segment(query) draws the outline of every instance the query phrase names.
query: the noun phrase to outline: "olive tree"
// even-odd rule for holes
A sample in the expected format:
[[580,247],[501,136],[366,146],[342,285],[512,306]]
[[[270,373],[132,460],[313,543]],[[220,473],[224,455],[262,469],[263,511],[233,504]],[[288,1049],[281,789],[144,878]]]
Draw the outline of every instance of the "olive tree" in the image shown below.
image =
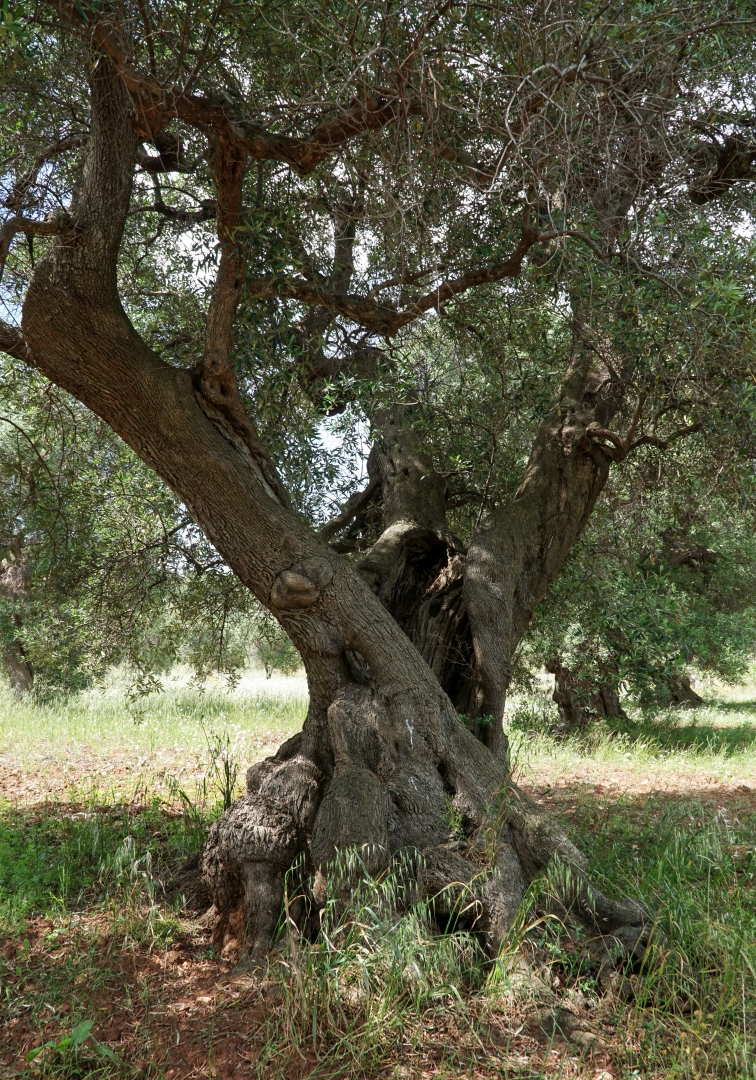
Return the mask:
[[[609,900],[590,883],[582,854],[511,782],[501,721],[515,651],[597,502],[611,469],[645,446],[663,448],[701,429],[699,413],[716,392],[735,392],[722,367],[748,331],[739,309],[751,272],[728,228],[748,212],[751,23],[736,5],[439,4],[272,3],[183,6],[166,2],[71,4],[64,2],[18,8],[3,78],[6,217],[0,235],[8,307],[0,347],[68,391],[103,419],[170,486],[235,575],[279,621],[303,657],[311,700],[303,732],[247,774],[248,794],[212,826],[202,864],[220,916],[216,940],[244,925],[252,952],[265,951],[277,922],[286,870],[302,854],[317,874],[313,900],[321,903],[335,852],[355,845],[375,872],[397,851],[417,852],[417,895],[435,895],[449,883],[469,883],[476,895],[475,922],[495,952],[531,879],[555,857],[568,866],[561,903],[590,927],[634,946],[643,940],[645,915],[636,902]],[[553,389],[518,460],[518,486],[499,491],[495,439],[485,489],[463,544],[449,516],[450,468],[432,457],[433,416],[403,359],[443,338],[490,361],[507,353],[507,316],[531,286],[552,299],[553,325],[544,331]],[[292,496],[293,447],[281,408],[277,428],[265,427],[266,410],[278,395],[293,409],[292,386],[316,416],[358,405],[374,437],[366,484],[320,529]],[[500,408],[506,381],[488,382],[484,363],[477,381],[480,408]],[[375,533],[367,551],[347,539]],[[451,819],[462,822],[464,842],[452,836]],[[193,250],[193,281],[180,267]]]

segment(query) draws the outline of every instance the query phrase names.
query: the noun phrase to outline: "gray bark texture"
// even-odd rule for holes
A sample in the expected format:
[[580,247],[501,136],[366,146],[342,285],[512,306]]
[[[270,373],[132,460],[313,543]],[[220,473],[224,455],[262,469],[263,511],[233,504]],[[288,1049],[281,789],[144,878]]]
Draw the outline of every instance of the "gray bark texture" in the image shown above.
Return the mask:
[[[289,507],[275,468],[235,393],[233,377],[217,357],[217,338],[231,333],[230,297],[238,288],[234,252],[226,247],[211,307],[214,342],[200,374],[172,367],[150,349],[130,323],[118,298],[116,264],[137,155],[130,96],[111,62],[103,57],[91,74],[92,110],[89,147],[71,211],[73,226],[38,263],[24,303],[21,344],[14,346],[46,375],[102,417],[181,498],[231,569],[278,619],[303,656],[311,699],[303,730],[271,759],[249,769],[246,795],[212,824],[202,856],[203,874],[218,913],[216,944],[243,939],[253,957],[266,953],[279,918],[286,871],[300,858],[313,883],[312,904],[323,899],[335,853],[354,846],[376,872],[397,852],[416,853],[418,894],[432,897],[448,886],[469,886],[480,905],[474,921],[494,954],[529,881],[555,859],[570,869],[558,902],[595,932],[615,935],[633,947],[642,942],[646,917],[638,904],[606,898],[588,881],[583,855],[511,781],[502,749],[501,718],[511,656],[535,606],[563,562],[606,477],[609,463],[585,435],[603,398],[590,373],[578,363],[555,410],[542,425],[522,487],[513,501],[494,513],[472,540],[462,585],[459,571],[465,552],[443,524],[443,488],[412,440],[401,434],[382,448],[381,481],[387,493],[387,531],[357,572]],[[468,618],[483,709],[498,721],[489,747],[463,725],[439,678]],[[214,148],[216,172],[238,183],[239,161],[221,142]],[[424,499],[406,499],[402,479],[416,477]],[[429,581],[402,609],[408,580]],[[462,829],[450,829],[450,807]]]
[[[33,667],[25,652],[22,641],[18,637],[4,648],[2,658],[12,688],[19,698],[32,690],[34,682],[34,672]],[[16,600],[24,596],[27,586],[27,566],[22,550],[19,548],[14,551],[14,559],[0,575],[0,597],[9,600]],[[22,629],[22,618],[16,613],[14,617],[15,630],[18,634]]]
[[17,696],[22,696],[32,690],[34,681],[32,665],[26,657],[21,641],[15,640],[4,650],[3,658],[10,683]]
[[701,708],[704,704],[704,699],[692,688],[689,675],[671,677],[668,681],[668,685],[671,704],[681,708]]
[[581,679],[572,671],[557,660],[547,665],[547,670],[555,676],[554,702],[559,706],[559,718],[558,731],[566,733],[577,731],[595,722],[610,718],[627,718],[621,706],[617,687],[608,682],[597,683]]

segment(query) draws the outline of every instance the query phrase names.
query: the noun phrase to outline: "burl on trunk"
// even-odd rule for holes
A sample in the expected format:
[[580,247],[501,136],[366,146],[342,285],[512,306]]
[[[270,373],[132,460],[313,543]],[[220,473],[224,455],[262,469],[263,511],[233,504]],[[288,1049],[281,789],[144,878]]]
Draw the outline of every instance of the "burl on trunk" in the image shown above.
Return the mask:
[[[630,947],[642,947],[645,917],[638,904],[605,898],[586,877],[584,858],[554,824],[516,788],[508,774],[500,723],[511,655],[536,604],[562,563],[606,476],[608,460],[589,435],[603,398],[584,358],[579,357],[559,402],[542,426],[520,492],[480,527],[467,555],[437,515],[439,494],[431,477],[426,506],[407,504],[396,484],[386,534],[359,572],[335,552],[290,508],[275,468],[241,404],[218,337],[229,352],[233,309],[240,285],[239,262],[225,221],[218,222],[224,246],[209,319],[213,335],[198,373],[174,367],[159,358],[132,327],[118,297],[116,268],[139,141],[132,123],[134,103],[116,62],[102,57],[91,75],[92,114],[88,149],[66,227],[36,268],[24,302],[22,332],[2,331],[11,348],[101,416],[179,495],[229,566],[281,623],[302,655],[310,688],[309,712],[302,733],[248,773],[248,794],[217,819],[207,838],[201,865],[220,917],[216,940],[236,931],[256,957],[268,950],[279,917],[285,874],[299,856],[326,887],[335,853],[354,846],[376,872],[398,851],[416,857],[418,897],[438,894],[447,884],[468,883],[478,901],[472,920],[494,954],[531,879],[556,857],[572,868],[560,903],[599,934],[614,934]],[[227,215],[240,212],[232,190],[242,171],[222,112],[211,145],[215,177],[228,186]],[[463,725],[444,685],[460,700],[476,699],[475,712],[495,718],[489,747]],[[475,691],[446,676],[450,648],[469,658]],[[386,443],[383,484],[390,486],[397,470],[388,460],[397,448]],[[445,620],[446,643],[440,648],[431,627]],[[464,835],[450,829],[450,804]]]

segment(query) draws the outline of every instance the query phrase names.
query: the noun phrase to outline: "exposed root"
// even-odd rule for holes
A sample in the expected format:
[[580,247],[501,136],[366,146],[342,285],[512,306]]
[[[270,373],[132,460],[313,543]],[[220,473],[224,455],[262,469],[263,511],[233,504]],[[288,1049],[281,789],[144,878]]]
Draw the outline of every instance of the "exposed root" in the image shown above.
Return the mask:
[[[307,736],[290,739],[274,757],[252,767],[247,773],[247,793],[212,825],[202,854],[202,872],[219,917],[214,938],[217,949],[243,944],[253,958],[268,951],[280,919],[287,871],[300,859],[307,899],[290,918],[306,921],[308,908],[322,907],[332,893],[329,878],[341,852],[355,848],[367,873],[378,876],[399,852],[414,858],[416,888],[406,902],[430,901],[439,927],[468,929],[482,935],[489,956],[496,956],[515,919],[530,882],[548,872],[548,909],[566,921],[577,921],[627,955],[641,956],[648,936],[648,914],[637,902],[610,900],[587,877],[585,858],[551,819],[543,815],[502,773],[489,801],[471,762],[460,761],[460,745],[446,746],[411,702],[395,700],[351,683],[328,708],[327,735],[333,758],[332,769],[323,770],[306,755]],[[472,739],[474,754],[488,753]]]

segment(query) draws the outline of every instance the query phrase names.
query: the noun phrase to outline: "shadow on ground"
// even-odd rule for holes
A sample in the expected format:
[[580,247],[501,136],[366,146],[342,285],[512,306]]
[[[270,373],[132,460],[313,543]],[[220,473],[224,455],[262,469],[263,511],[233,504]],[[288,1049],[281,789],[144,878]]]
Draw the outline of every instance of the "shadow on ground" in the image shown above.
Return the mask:
[[[613,724],[611,730],[634,739],[650,740],[663,750],[694,750],[722,754],[728,756],[756,746],[756,723],[743,723],[736,726],[719,726],[703,717],[699,721],[693,714],[686,712],[683,717],[679,712],[662,718],[641,718],[637,720],[623,721]],[[734,711],[745,711],[739,705]],[[720,709],[730,706],[716,706]]]

